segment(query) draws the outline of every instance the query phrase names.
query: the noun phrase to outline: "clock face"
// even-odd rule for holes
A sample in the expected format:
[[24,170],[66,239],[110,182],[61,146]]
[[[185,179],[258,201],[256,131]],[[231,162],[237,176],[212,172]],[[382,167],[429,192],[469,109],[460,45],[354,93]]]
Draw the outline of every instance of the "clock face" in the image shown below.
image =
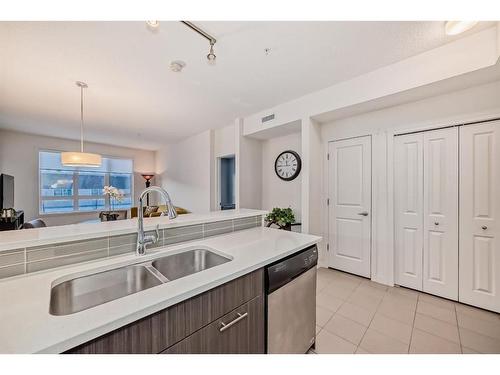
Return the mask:
[[281,153],[277,158],[275,162],[275,171],[278,177],[283,180],[288,181],[292,180],[296,178],[300,172],[301,168],[301,160],[299,155],[293,151],[289,150]]

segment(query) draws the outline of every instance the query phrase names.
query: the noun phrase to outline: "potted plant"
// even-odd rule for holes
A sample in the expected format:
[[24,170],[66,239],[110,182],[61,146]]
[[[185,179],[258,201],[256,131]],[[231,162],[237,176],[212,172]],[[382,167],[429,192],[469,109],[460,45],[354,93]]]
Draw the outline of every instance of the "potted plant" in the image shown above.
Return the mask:
[[269,227],[273,224],[277,226],[281,229],[291,231],[291,224],[295,222],[295,217],[293,212],[291,208],[282,208],[276,207],[266,216],[265,220],[267,221],[267,227]]
[[118,189],[117,188],[110,185],[111,186],[104,186],[103,191],[103,195],[109,197],[110,201],[111,210],[108,210],[108,212],[103,214],[108,219],[105,221],[112,221],[116,220],[119,215],[119,214],[113,212],[114,210],[114,206],[115,202],[121,202],[123,199],[123,193]]

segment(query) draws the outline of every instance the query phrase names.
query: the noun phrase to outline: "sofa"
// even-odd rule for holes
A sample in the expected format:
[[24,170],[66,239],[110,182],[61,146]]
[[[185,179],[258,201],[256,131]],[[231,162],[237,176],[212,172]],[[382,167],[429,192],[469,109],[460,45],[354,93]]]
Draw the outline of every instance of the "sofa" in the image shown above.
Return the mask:
[[[167,206],[165,205],[159,205],[157,206],[149,206],[143,207],[143,213],[144,217],[156,217],[160,216],[163,212],[167,212]],[[180,215],[190,213],[189,211],[183,208],[179,207],[175,207],[177,214]],[[131,207],[131,218],[134,218],[138,216],[138,207]]]

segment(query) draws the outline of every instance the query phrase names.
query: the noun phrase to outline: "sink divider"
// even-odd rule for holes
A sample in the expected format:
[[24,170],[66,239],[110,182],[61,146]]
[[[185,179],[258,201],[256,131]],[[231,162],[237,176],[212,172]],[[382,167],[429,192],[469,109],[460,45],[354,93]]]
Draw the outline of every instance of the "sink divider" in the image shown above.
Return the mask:
[[169,279],[168,279],[160,272],[154,267],[153,268],[152,264],[147,264],[143,266],[152,274],[163,283],[166,283],[170,281]]

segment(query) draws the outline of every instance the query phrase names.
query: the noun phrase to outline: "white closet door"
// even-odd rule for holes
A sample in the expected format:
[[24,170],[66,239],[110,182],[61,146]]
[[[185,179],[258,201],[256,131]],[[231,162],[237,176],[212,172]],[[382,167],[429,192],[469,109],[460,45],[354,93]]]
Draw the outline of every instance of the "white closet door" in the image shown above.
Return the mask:
[[329,196],[330,200],[329,213],[329,223],[330,243],[332,250],[330,257],[330,263],[331,267],[366,277],[370,277],[371,271],[370,261],[371,251],[371,137],[367,136],[331,142],[329,144],[330,161],[329,166]]
[[500,121],[496,121],[473,125],[462,126],[460,130],[460,263],[459,301],[500,312],[500,249],[499,245],[500,225]]
[[458,128],[452,128],[423,132],[424,177],[423,248],[423,291],[443,297],[458,300]]
[[396,280],[397,284],[419,290],[422,290],[422,265],[423,243],[423,133],[414,134],[395,137],[395,246]]

